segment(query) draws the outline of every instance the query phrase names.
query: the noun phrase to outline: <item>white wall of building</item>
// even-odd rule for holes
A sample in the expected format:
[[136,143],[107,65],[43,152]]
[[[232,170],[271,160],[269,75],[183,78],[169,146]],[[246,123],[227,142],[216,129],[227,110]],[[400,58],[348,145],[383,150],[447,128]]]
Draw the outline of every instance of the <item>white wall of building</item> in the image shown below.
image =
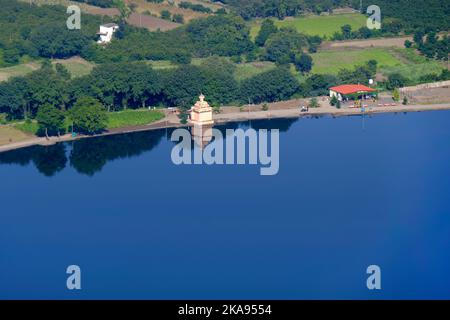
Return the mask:
[[101,25],[100,28],[99,36],[100,38],[98,41],[98,43],[108,43],[112,40],[113,34],[119,27],[117,25],[111,26]]

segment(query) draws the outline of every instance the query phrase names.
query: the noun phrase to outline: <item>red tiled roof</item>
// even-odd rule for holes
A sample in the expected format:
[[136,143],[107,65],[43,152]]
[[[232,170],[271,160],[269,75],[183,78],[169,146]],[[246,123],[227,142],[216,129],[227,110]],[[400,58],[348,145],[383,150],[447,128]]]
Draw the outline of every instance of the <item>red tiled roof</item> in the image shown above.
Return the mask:
[[357,84],[359,85],[343,85],[332,87],[329,89],[331,90],[339,93],[344,95],[357,93],[362,92],[376,92],[377,90],[371,88],[364,85],[363,85]]

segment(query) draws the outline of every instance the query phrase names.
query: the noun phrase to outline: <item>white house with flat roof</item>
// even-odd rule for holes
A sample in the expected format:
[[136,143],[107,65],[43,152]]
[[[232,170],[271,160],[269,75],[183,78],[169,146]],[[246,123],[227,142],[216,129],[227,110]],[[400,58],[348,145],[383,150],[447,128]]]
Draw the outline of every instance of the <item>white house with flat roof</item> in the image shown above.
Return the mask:
[[99,40],[96,42],[100,44],[105,44],[110,42],[112,40],[113,34],[115,31],[119,29],[119,27],[117,24],[113,23],[110,23],[106,24],[100,25],[100,31],[96,34],[99,35]]

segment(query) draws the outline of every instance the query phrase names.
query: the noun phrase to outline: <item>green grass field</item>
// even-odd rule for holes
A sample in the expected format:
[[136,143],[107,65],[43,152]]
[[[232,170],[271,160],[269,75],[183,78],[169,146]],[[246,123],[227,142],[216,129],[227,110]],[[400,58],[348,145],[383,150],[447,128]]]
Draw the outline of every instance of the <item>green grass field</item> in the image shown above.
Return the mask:
[[[347,24],[351,25],[353,30],[356,30],[366,25],[367,16],[357,13],[350,13],[346,14],[338,14],[326,16],[317,16],[315,15],[303,16],[292,18],[290,17],[283,20],[274,20],[276,25],[279,27],[291,27],[302,33],[310,35],[318,35],[322,37],[330,37],[336,32],[340,31],[342,26]],[[254,40],[259,32],[262,20],[258,20],[251,23],[251,35]]]
[[157,60],[159,61],[153,60],[148,60],[147,63],[152,66],[152,68],[156,70],[171,69],[178,67],[170,61],[166,60]]
[[122,127],[148,124],[162,119],[164,118],[164,113],[158,110],[152,110],[140,109],[138,110],[127,110],[119,112],[108,113],[108,129],[118,128]]
[[[258,62],[253,62],[236,64],[235,79],[239,81],[246,79],[263,72],[271,70],[275,68],[275,64],[271,62],[266,61]],[[178,67],[169,61],[165,60],[159,61],[147,61],[155,70],[170,69]],[[196,66],[200,66],[204,62],[206,58],[193,58],[191,64]]]
[[3,68],[0,68],[0,82],[8,80],[11,77],[19,76],[23,76],[30,73],[35,70],[39,69],[40,65],[39,63],[33,62],[29,62],[31,63],[20,64],[15,66]]
[[239,81],[241,81],[267,71],[271,70],[275,68],[275,64],[271,62],[267,62],[265,61],[263,62],[255,62],[238,64],[235,73],[235,79]]
[[[8,67],[0,68],[0,82],[8,80],[11,77],[20,76],[24,76],[34,71],[39,69],[41,65],[41,61],[37,60],[33,61],[29,61],[28,59],[23,59],[23,63],[14,66]],[[90,73],[94,66],[93,64],[81,58],[78,58],[74,58],[66,59],[58,59],[52,60],[53,64],[59,63],[65,66],[74,78],[86,75]]]
[[389,50],[381,48],[369,48],[367,49],[341,50],[331,51],[325,51],[312,54],[314,65],[311,73],[327,74],[337,74],[340,69],[352,69],[356,66],[361,65],[370,60],[374,60],[378,61],[378,67],[391,67],[403,64],[393,53],[392,54]]
[[81,76],[88,75],[92,70],[94,66],[95,65],[81,58],[69,58],[71,59],[66,59],[64,60],[60,59],[51,61],[54,64],[59,63],[65,66],[71,74],[72,78],[80,77]]
[[431,74],[440,75],[443,69],[443,65],[436,61],[429,61],[429,62],[417,64],[412,64],[402,65],[391,67],[382,67],[380,70],[383,75],[388,76],[394,73],[398,73],[411,80],[414,82],[418,81],[420,77]]
[[393,48],[369,48],[365,49],[356,49],[324,51],[318,53],[312,54],[314,64],[312,72],[322,74],[337,74],[341,68],[352,69],[356,66],[361,65],[372,59],[378,61],[378,69],[383,75],[387,76],[393,73],[399,73],[411,80],[416,81],[422,76],[433,73],[440,74],[443,69],[443,65],[437,61],[429,60],[422,56],[417,55],[414,51],[405,49]]
[[[160,120],[164,118],[164,113],[158,110],[151,110],[143,109],[133,110],[129,109],[124,111],[118,112],[111,112],[107,114],[108,120],[107,128],[110,129],[132,126],[142,125],[149,124],[156,121]],[[25,134],[32,135],[36,135],[39,128],[38,124],[36,120],[26,121],[19,121],[9,122],[11,128],[13,128]],[[66,118],[64,126],[66,128],[66,132],[70,132],[71,130],[72,123],[70,119]],[[0,126],[1,128],[6,126]]]

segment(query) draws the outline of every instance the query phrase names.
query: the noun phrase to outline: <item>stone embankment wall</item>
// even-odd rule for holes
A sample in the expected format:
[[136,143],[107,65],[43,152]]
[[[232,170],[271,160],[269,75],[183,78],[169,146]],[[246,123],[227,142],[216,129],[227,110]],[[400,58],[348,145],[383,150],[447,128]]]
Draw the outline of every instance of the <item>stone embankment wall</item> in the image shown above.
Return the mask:
[[407,93],[419,90],[428,89],[439,88],[446,87],[450,86],[450,79],[449,81],[445,81],[430,83],[423,84],[415,86],[409,87],[405,87],[400,89],[400,93],[404,94]]

